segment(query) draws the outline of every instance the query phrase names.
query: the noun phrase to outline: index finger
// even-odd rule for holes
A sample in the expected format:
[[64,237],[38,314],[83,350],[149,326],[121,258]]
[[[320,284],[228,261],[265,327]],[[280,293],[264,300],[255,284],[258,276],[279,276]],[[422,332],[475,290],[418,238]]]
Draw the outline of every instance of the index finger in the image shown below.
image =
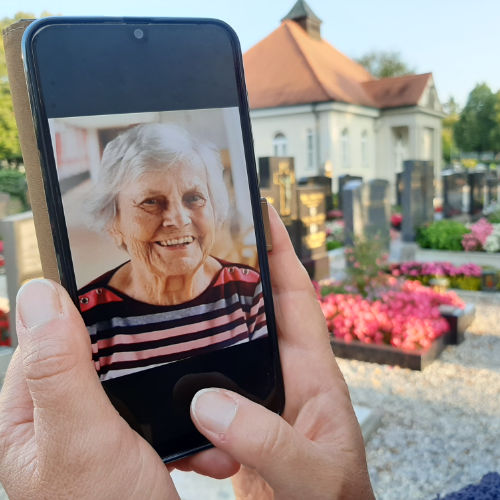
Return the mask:
[[269,207],[269,217],[272,241],[272,251],[268,253],[268,258],[271,275],[271,281],[274,291],[279,292],[303,291],[314,292],[311,282],[306,270],[302,265],[296,254],[287,231],[277,212],[271,204]]

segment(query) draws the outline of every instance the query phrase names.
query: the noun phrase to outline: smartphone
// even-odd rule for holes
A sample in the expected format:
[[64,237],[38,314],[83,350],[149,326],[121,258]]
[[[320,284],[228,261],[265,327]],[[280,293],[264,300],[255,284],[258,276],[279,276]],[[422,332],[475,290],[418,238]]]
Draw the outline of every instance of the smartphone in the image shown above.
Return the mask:
[[211,446],[197,431],[189,416],[189,403],[197,390],[207,387],[228,387],[278,413],[285,406],[256,168],[240,46],[234,31],[222,21],[206,19],[137,18],[77,18],[60,17],[37,20],[25,32],[22,45],[29,96],[34,121],[53,240],[61,281],[81,311],[90,336],[96,370],[110,399],[125,420],[153,446],[166,463]]

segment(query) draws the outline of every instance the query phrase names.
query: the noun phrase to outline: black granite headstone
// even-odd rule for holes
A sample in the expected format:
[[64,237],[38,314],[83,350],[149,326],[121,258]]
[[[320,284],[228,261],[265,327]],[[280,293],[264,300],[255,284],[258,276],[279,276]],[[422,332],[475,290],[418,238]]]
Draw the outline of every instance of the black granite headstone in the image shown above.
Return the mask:
[[389,182],[381,179],[375,179],[365,183],[357,180],[348,182],[344,187],[343,194],[343,205],[344,223],[345,245],[352,246],[356,239],[370,239],[375,237],[380,238],[384,246],[388,249],[390,240],[390,213]]
[[296,203],[295,190],[296,186],[294,164],[294,159],[290,157],[262,157],[258,159],[259,169],[259,176],[261,196],[265,197],[269,203],[273,205],[286,225],[291,223],[292,219],[296,218]]
[[404,173],[400,172],[396,174],[396,182],[395,186],[396,190],[396,204],[400,207],[402,206],[403,186],[403,174]]
[[474,218],[476,218],[481,215],[484,208],[486,193],[486,171],[482,170],[468,172],[469,196],[469,215]]
[[500,183],[498,176],[498,170],[490,170],[487,174],[486,180],[487,198],[487,204],[489,205],[494,204],[498,202],[498,188]]
[[353,180],[346,183],[343,188],[342,206],[344,225],[344,243],[346,247],[353,246],[356,238],[360,237],[364,237],[364,225],[365,225],[363,213],[362,188],[362,181],[358,180]]
[[319,186],[297,186],[296,191],[296,198],[298,217],[294,222],[295,226],[294,232],[296,239],[294,247],[299,258],[311,277],[316,280],[327,278],[329,275],[329,262],[326,250],[326,230],[325,226],[326,216],[325,204],[326,196],[326,188]]
[[373,179],[363,185],[362,197],[362,201],[364,213],[365,225],[365,237],[370,238],[377,237],[381,239],[384,245],[388,250],[390,241],[390,221],[391,205],[389,195],[389,181],[381,179]]
[[464,190],[467,183],[467,174],[450,169],[449,170],[445,170],[441,173],[443,190],[443,217],[448,218],[460,215],[465,212],[464,201]]
[[338,207],[342,210],[343,202],[342,198],[343,194],[343,189],[346,183],[347,183],[354,180],[360,181],[364,180],[359,176],[354,176],[347,174],[346,174],[344,175],[339,176],[338,181]]
[[326,230],[325,225],[326,217],[325,202],[327,193],[331,193],[331,179],[328,178],[330,182],[330,187],[319,185],[312,185],[312,181],[308,181],[306,186],[298,186],[295,180],[294,163],[293,158],[281,157],[264,157],[259,159],[260,193],[278,212],[285,225],[297,255],[308,271],[312,279],[319,280],[329,276],[329,264],[326,249]]
[[332,178],[327,176],[316,175],[318,176],[312,176],[299,179],[298,184],[301,185],[307,185],[320,186],[325,188],[325,201],[326,211],[332,210],[334,208],[333,201],[332,182]]
[[404,242],[415,242],[416,230],[422,224],[433,222],[434,218],[434,210],[433,206],[434,194],[434,174],[433,163],[428,161],[407,160],[403,162],[403,188],[402,211],[403,220],[402,223],[402,238]]

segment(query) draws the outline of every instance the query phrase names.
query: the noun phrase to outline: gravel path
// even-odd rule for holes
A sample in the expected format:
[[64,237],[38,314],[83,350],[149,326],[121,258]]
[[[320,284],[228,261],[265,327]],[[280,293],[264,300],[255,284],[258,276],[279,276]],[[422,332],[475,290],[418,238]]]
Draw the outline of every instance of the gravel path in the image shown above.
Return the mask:
[[353,402],[383,411],[382,421],[367,443],[367,455],[371,479],[378,500],[429,499],[457,490],[465,485],[479,481],[484,474],[491,471],[500,471],[500,294],[473,294],[463,293],[464,300],[475,303],[477,309],[475,319],[467,331],[466,340],[459,346],[449,346],[437,360],[422,372],[339,359],[339,363],[350,388]]
[[[353,403],[380,410],[383,415],[379,426],[367,442],[367,455],[371,479],[378,500],[429,500],[459,489],[468,484],[478,482],[485,473],[500,470],[500,293],[461,293],[463,299],[476,305],[476,317],[467,332],[465,341],[459,346],[448,346],[440,357],[422,372],[360,362],[337,359],[350,388]],[[213,491],[212,499],[232,498],[227,485],[204,480],[203,489]],[[187,487],[195,484],[182,484],[187,479],[178,477],[183,498],[194,498]],[[0,500],[7,498],[0,485]]]

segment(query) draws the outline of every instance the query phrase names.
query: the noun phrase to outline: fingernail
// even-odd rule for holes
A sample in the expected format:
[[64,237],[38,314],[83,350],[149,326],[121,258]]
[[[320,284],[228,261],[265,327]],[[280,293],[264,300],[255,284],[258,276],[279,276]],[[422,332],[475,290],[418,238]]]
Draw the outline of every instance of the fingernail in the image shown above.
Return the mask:
[[193,416],[199,425],[208,431],[220,434],[225,433],[233,421],[237,411],[238,406],[236,402],[224,392],[218,389],[210,389],[201,390],[197,392],[192,401],[191,406]]
[[58,293],[53,284],[49,281],[41,279],[36,279],[28,282],[23,285],[18,292],[16,301],[19,318],[24,326],[29,329],[42,325],[60,316],[62,311]]

